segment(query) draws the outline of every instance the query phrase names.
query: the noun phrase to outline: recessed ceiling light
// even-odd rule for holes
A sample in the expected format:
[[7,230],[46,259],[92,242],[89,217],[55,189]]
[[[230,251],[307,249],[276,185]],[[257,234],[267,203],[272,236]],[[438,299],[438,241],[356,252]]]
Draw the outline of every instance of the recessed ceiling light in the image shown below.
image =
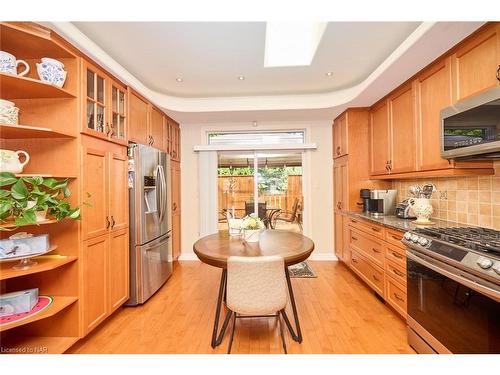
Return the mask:
[[245,77],[241,75],[237,77],[239,78],[238,79],[241,81],[245,80]]
[[328,77],[330,77],[334,74],[330,71],[324,74]]
[[175,81],[179,82],[183,82],[183,78],[179,77],[175,79],[177,80]]

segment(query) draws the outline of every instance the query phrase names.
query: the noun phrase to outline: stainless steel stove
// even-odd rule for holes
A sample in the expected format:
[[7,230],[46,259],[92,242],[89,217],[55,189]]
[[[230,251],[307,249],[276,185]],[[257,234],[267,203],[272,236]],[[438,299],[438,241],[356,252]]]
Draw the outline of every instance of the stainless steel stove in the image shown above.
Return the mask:
[[500,353],[500,231],[475,227],[425,227],[405,233],[402,241],[407,247],[407,273],[409,342],[419,352],[458,353]]

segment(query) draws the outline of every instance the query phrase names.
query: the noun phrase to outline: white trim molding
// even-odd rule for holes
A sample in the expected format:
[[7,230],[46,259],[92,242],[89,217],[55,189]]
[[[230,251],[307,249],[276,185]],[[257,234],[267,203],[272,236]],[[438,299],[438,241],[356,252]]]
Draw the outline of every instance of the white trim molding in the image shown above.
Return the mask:
[[244,151],[267,150],[313,150],[317,149],[316,143],[309,143],[305,144],[276,144],[248,145],[197,145],[192,149],[196,152],[205,151]]

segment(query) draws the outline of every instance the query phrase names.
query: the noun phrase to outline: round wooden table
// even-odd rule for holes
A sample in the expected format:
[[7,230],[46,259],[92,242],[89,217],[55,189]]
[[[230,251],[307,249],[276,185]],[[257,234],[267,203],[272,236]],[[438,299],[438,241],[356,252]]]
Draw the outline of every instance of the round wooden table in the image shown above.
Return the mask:
[[193,246],[194,252],[202,262],[222,269],[217,305],[211,344],[214,349],[222,342],[227,326],[233,313],[228,309],[219,333],[218,328],[222,305],[225,301],[227,274],[227,261],[230,256],[245,256],[252,257],[276,255],[283,257],[285,264],[285,272],[292,310],[294,316],[295,326],[294,330],[285,312],[284,319],[293,339],[298,342],[302,342],[302,337],[294,295],[287,267],[294,264],[299,263],[307,259],[314,249],[314,242],[307,237],[295,232],[276,230],[266,230],[261,233],[259,242],[251,243],[244,241],[240,236],[229,236],[228,231],[223,231],[200,238]]

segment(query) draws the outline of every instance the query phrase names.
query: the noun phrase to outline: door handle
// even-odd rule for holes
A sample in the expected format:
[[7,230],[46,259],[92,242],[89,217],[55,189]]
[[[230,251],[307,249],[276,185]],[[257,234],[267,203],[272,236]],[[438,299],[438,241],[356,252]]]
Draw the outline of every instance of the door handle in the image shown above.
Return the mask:
[[115,217],[111,216],[111,228],[114,228],[115,222],[114,218]]
[[497,70],[496,73],[496,77],[499,82],[500,80],[500,65],[499,65]]
[[106,216],[106,229],[109,229],[110,225],[110,222],[108,216]]
[[337,155],[340,155],[341,153],[341,147],[339,146],[338,145],[336,151]]
[[397,276],[404,277],[405,275],[401,272],[395,269],[392,269],[393,273],[397,275]]

